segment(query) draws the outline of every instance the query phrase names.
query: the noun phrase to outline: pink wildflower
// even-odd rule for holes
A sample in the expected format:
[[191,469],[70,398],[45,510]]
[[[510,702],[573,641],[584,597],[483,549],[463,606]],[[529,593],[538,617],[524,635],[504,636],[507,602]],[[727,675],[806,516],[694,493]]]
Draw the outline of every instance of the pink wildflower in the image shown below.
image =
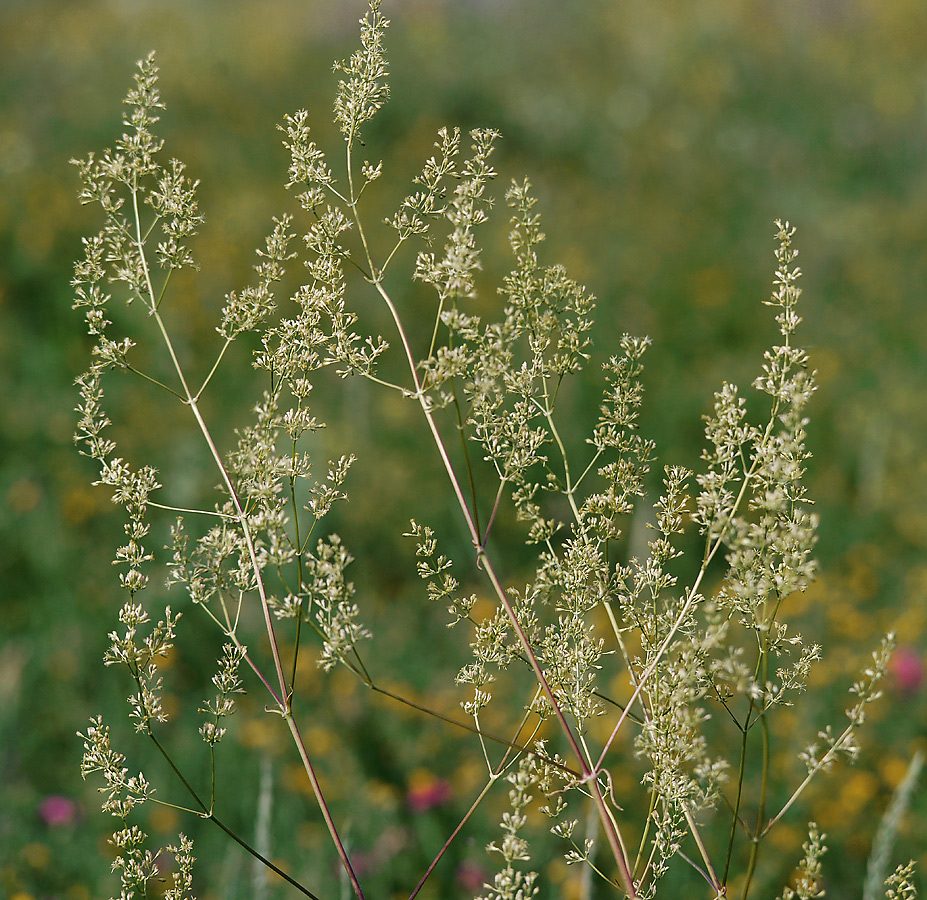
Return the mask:
[[77,803],[72,799],[63,795],[49,795],[42,800],[38,808],[39,818],[47,825],[51,827],[59,827],[74,824],[78,817],[79,811]]
[[924,663],[921,655],[913,650],[910,646],[902,645],[896,649],[890,662],[889,667],[896,688],[905,693],[914,693],[921,685],[924,678]]
[[451,797],[452,792],[450,784],[445,779],[440,779],[430,773],[417,773],[418,777],[414,777],[406,798],[407,803],[412,812],[421,813],[447,803]]

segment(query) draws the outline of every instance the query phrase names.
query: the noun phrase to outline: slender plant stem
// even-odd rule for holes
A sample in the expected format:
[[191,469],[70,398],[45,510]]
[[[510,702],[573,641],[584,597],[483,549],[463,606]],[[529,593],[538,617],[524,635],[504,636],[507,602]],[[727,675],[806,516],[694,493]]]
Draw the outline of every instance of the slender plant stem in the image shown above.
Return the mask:
[[200,515],[213,516],[221,519],[232,520],[236,520],[235,516],[223,513],[213,510],[207,510],[191,508],[183,508],[159,503],[149,499],[146,504],[151,507],[162,509],[171,512],[186,513]]
[[461,729],[466,730],[485,739],[519,752],[532,754],[548,765],[558,769],[574,778],[580,778],[580,774],[568,766],[540,753],[529,747],[491,733],[462,721],[452,718],[395,693],[372,682],[366,682],[369,689],[432,717]]
[[[513,741],[504,741],[508,745],[501,761],[494,769],[491,765],[489,771],[489,779],[461,820],[447,839],[411,894],[408,900],[414,900],[438,863],[471,816],[492,787],[505,771],[521,754],[523,748]],[[513,737],[518,738],[528,719],[530,712],[526,711]],[[534,731],[535,736],[540,726],[539,722]],[[528,753],[534,753],[528,749]]]
[[392,316],[404,349],[418,400],[453,489],[476,551],[478,563],[483,567],[497,597],[504,608],[518,640],[571,748],[583,770],[583,780],[589,784],[593,799],[598,809],[609,845],[619,869],[623,887],[629,898],[636,898],[637,894],[620,845],[620,841],[594,774],[598,767],[594,770],[586,759],[553,693],[520,622],[485,550],[481,543],[479,534],[434,419],[430,403],[422,391],[410,345],[397,310],[380,281],[375,281],[374,286],[385,302]]
[[567,454],[564,446],[554,421],[551,407],[541,409],[559,449],[564,466],[565,488],[564,492],[567,497],[577,525],[581,527],[582,521],[575,497],[575,486],[572,482]]
[[688,827],[695,841],[707,872],[706,878],[714,889],[719,895],[722,891],[722,884],[719,880],[713,867],[711,860],[691,811],[686,805],[684,811]]
[[837,757],[837,752],[857,727],[852,724],[846,728],[813,768],[809,771],[803,780],[776,815],[771,818],[759,836],[762,837],[781,819],[797,800],[817,774],[831,764]]
[[286,719],[308,776],[318,805],[358,900],[364,900],[364,895],[348,858],[295,722],[290,711],[290,691],[287,683],[261,571],[247,518],[231,479],[199,409],[197,398],[191,392],[171,340],[155,303],[141,232],[137,198],[137,191],[132,191],[138,240],[138,248],[151,298],[149,310],[156,322],[168,351],[185,396],[222,478],[233,504],[246,546],[251,567],[254,574],[278,683],[278,690],[274,690],[265,679],[261,679],[275,701],[277,711]]
[[747,900],[757,864],[761,838],[765,815],[765,808],[768,788],[769,746],[768,719],[764,712],[761,716],[762,748],[762,777],[759,806],[756,818],[756,825],[751,838],[750,852],[741,900]]
[[321,900],[317,896],[282,870],[253,847],[220,820],[215,814],[211,804],[207,807],[196,791],[179,770],[170,755],[153,733],[149,725],[147,734],[175,774],[202,810],[201,817],[213,823],[243,848],[247,852],[306,896],[316,900]]
[[[727,849],[724,871],[722,878],[722,884],[727,884],[732,858],[740,807],[742,798],[746,767],[747,744],[749,735],[749,728],[743,727],[741,736],[740,759],[738,769],[738,781],[734,804],[732,808],[731,829]],[[754,702],[751,698],[746,719],[749,723],[750,712],[752,711]]]
[[[472,507],[477,533],[481,531],[480,527],[479,512],[476,494],[475,481],[470,458],[464,423],[457,394],[456,385],[452,379],[451,385],[457,422],[457,429],[459,434],[470,490]],[[483,539],[484,544],[488,535],[496,509],[498,506],[499,494],[497,493],[496,503],[493,509],[492,514]],[[502,483],[498,491],[502,491]]]
[[211,814],[203,817],[213,822],[227,835],[260,862],[303,894],[313,900],[321,900],[317,896],[256,850],[249,845],[233,831]]
[[[303,578],[302,569],[303,565],[302,553],[296,553],[297,570],[297,589],[300,599],[297,607],[296,628],[290,682],[290,691],[295,693],[295,687],[300,646],[300,642],[303,619]],[[299,513],[295,493],[295,480],[292,476],[289,481],[289,491],[293,514],[294,541],[297,548],[301,548],[303,544],[300,538],[299,521]],[[296,444],[294,439],[292,452],[294,457],[296,453]]]
[[481,543],[485,546],[488,540],[502,497],[504,486],[508,483],[505,479],[501,479],[496,495],[493,506]]
[[168,392],[178,399],[183,400],[183,396],[173,389],[168,386],[131,365],[127,365],[127,370],[160,388]]
[[488,780],[461,820],[446,840],[412,892],[409,896],[409,900],[416,898],[442,857],[463,828],[498,778],[499,774],[493,774]]
[[196,399],[198,400],[210,382],[221,362],[228,348],[232,342],[231,338],[226,340],[216,359],[212,368],[206,377],[196,394]]
[[304,742],[294,718],[288,710],[284,717],[298,751],[321,813],[325,822],[343,867],[350,881],[355,894],[358,900],[364,900],[364,895],[343,843],[339,835],[315,772],[308,755]]

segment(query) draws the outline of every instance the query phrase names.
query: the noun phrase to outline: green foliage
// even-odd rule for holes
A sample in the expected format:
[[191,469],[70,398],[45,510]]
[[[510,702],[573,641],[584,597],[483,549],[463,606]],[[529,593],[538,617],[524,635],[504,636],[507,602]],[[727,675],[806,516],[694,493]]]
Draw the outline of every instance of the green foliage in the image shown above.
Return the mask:
[[[361,131],[388,99],[384,36],[388,23],[375,0],[361,23],[361,48],[342,64],[333,114],[344,141],[345,167],[338,175],[310,134],[306,111],[287,116],[282,129],[301,215],[275,218],[251,287],[227,293],[214,360],[196,382],[168,324],[172,279],[195,265],[192,239],[202,224],[191,183],[179,161],[158,162],[163,142],[153,134],[161,104],[153,55],[141,61],[117,148],[78,162],[84,202],[99,204],[105,221],[75,269],[76,302],[94,342],[90,366],[80,378],[78,440],[125,513],[127,542],[115,552],[126,600],[105,662],[125,665],[134,684],[129,714],[187,798],[187,812],[217,826],[260,862],[310,897],[335,889],[322,863],[295,878],[217,814],[217,748],[237,694],[261,694],[257,706],[282,720],[346,884],[362,899],[364,877],[340,817],[363,801],[366,731],[340,737],[361,762],[346,804],[334,805],[306,728],[317,716],[304,707],[306,653],[333,679],[341,672],[370,690],[458,728],[463,751],[487,767],[473,803],[456,796],[457,822],[427,849],[423,876],[405,886],[415,897],[469,827],[481,835],[478,812],[500,780],[512,785],[500,841],[488,845],[503,861],[484,897],[521,898],[539,892],[539,875],[517,864],[553,856],[540,828],[541,854],[529,852],[532,792],[540,792],[564,857],[600,879],[595,894],[656,897],[665,877],[714,897],[757,894],[756,872],[767,835],[839,753],[856,756],[855,737],[886,673],[894,637],[889,635],[851,691],[857,699],[839,736],[828,725],[801,755],[808,772],[802,779],[773,770],[773,719],[804,692],[821,647],[805,643],[789,622],[790,607],[811,581],[817,525],[803,481],[807,459],[805,408],[816,386],[806,351],[794,342],[800,322],[794,227],[778,221],[773,307],[779,335],[754,383],[765,413],[755,425],[736,386],[725,382],[705,423],[708,443],[694,496],[686,467],[667,464],[656,492],[650,478],[656,444],[640,434],[642,360],[650,341],[624,334],[605,369],[599,418],[584,428],[568,406],[569,386],[591,361],[594,298],[559,265],[541,264],[542,233],[529,181],[514,182],[504,196],[510,211],[512,270],[497,280],[502,315],[484,314],[484,255],[477,236],[492,216],[495,130],[472,129],[469,157],[461,158],[461,131],[442,128],[414,189],[384,221],[367,192],[385,166],[356,159]],[[456,674],[466,721],[388,688],[356,587],[345,574],[355,558],[333,528],[355,456],[345,451],[316,476],[316,435],[323,426],[312,391],[330,369],[417,409],[449,485],[470,550],[440,552],[439,530],[420,524],[417,497],[405,497],[426,594],[447,607],[453,624],[469,624],[471,657]],[[148,548],[153,510],[173,516],[169,584],[183,584],[196,630],[218,628],[223,646],[199,732],[208,747],[208,794],[197,783],[179,736],[168,731],[161,664],[174,654],[178,614],[170,611],[141,638],[157,553]],[[119,456],[104,403],[115,375],[162,390],[189,413],[220,481],[211,508],[181,508],[150,464],[134,466]],[[85,735],[84,774],[103,772],[123,893],[143,892],[160,871],[141,827],[128,823],[139,805],[161,803],[143,774],[129,779],[102,720],[95,717]],[[251,337],[260,387],[251,420],[224,453],[206,409],[232,343]],[[823,837],[811,826],[797,885],[782,896],[817,897]],[[372,294],[387,312],[396,351],[354,308],[359,294]],[[191,886],[192,842],[180,834],[170,897],[187,897]],[[108,283],[141,312],[130,336],[114,333]],[[419,282],[434,299],[425,340],[402,298]],[[281,309],[274,292],[294,279],[293,259],[304,262],[303,278]],[[168,375],[146,365],[141,342],[153,335]],[[455,556],[476,588],[466,597],[449,571]],[[625,535],[638,522],[653,532],[639,549]],[[633,761],[613,752],[630,730]],[[527,566],[513,533],[535,553]],[[908,892],[910,873],[902,872],[897,890]],[[410,260],[406,241],[425,244]],[[698,544],[695,566],[681,565]],[[300,226],[302,251],[291,251]]]

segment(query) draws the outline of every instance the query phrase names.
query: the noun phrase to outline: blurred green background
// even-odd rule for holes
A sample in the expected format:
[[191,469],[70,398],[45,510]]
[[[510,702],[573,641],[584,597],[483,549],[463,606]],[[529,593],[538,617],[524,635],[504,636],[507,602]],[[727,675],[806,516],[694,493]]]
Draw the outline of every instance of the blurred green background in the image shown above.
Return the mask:
[[[748,386],[775,332],[765,300],[772,280],[775,217],[794,222],[804,271],[803,331],[821,386],[812,404],[810,490],[821,516],[821,579],[800,601],[801,629],[826,648],[812,698],[782,734],[783,770],[816,727],[842,718],[847,687],[884,630],[898,630],[900,650],[856,767],[819,786],[777,832],[759,875],[777,885],[787,877],[811,815],[832,837],[826,864],[828,897],[857,897],[874,827],[915,748],[927,745],[927,10],[921,0],[715,0],[633,3],[622,0],[385,0],[393,99],[366,133],[369,157],[386,159],[381,216],[419,168],[441,124],[501,129],[499,199],[509,178],[529,175],[540,198],[549,262],[560,261],[598,297],[595,363],[608,357],[624,331],[650,335],[643,430],[657,442],[661,461],[697,467],[703,416],[723,378]],[[352,52],[362,5],[351,0],[62,0],[3,0],[0,14],[0,896],[81,900],[114,891],[94,786],[80,781],[78,731],[99,710],[121,726],[126,684],[99,663],[121,599],[109,561],[122,532],[119,517],[71,442],[75,377],[86,366],[87,342],[68,287],[81,236],[99,229],[96,213],[77,205],[77,174],[67,160],[113,144],[136,59],[158,50],[167,150],[202,180],[199,198],[207,222],[194,247],[203,272],[176,291],[174,323],[190,358],[206,360],[223,294],[244,284],[271,217],[294,206],[284,187],[287,159],[274,126],[299,107],[309,108],[315,137],[337,164],[331,62]],[[452,682],[428,683],[432,664],[445,667],[441,610],[421,611],[410,546],[400,537],[410,509],[467,548],[413,412],[354,383],[323,380],[317,402],[330,427],[319,453],[358,452],[350,503],[336,523],[355,555],[365,619],[388,638],[379,664],[405,689],[453,710]],[[351,681],[335,678],[333,697],[307,669],[313,724],[310,731],[341,813],[383,897],[410,885],[456,820],[443,788],[467,796],[476,782],[468,754],[435,760],[449,733],[405,714],[374,715]],[[257,702],[241,715],[229,761],[241,786],[259,783],[261,759],[275,761],[275,846],[315,891],[333,883],[333,866],[280,734],[268,729]],[[150,446],[164,478],[208,489],[213,477],[179,411],[123,397],[116,435],[129,458]],[[158,837],[181,828],[197,835],[204,897],[251,897],[247,864],[197,823],[162,814],[148,823]],[[247,409],[248,349],[234,352],[210,412],[226,439]],[[181,643],[170,691],[206,691],[213,647],[192,631]],[[460,847],[434,891],[465,897],[488,869],[480,837]],[[902,829],[896,862],[915,856],[927,868],[927,798],[922,785]],[[487,272],[506,272],[505,210],[500,208],[484,254]],[[597,376],[592,365],[574,399],[579,435],[595,414]],[[249,788],[223,798],[229,818],[248,831],[259,791]],[[555,865],[550,896],[572,896],[576,879]],[[389,337],[381,311],[360,294],[351,300]],[[367,827],[361,808],[382,811],[392,828]],[[414,315],[420,297],[400,296]]]

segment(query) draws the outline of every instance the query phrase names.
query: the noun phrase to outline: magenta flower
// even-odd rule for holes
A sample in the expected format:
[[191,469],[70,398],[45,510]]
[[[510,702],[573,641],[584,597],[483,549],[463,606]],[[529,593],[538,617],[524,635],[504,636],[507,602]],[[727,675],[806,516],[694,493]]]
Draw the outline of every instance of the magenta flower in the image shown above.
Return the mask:
[[421,813],[442,805],[449,801],[452,793],[450,784],[446,780],[434,778],[413,785],[410,789],[406,798],[408,806],[413,812]]
[[924,663],[921,655],[913,650],[910,646],[902,645],[896,649],[891,659],[889,666],[896,688],[905,693],[914,693],[921,685],[924,678]]
[[53,794],[44,798],[39,805],[37,811],[40,819],[47,825],[51,827],[60,827],[74,824],[78,820],[79,810],[77,803],[72,799],[66,796]]

